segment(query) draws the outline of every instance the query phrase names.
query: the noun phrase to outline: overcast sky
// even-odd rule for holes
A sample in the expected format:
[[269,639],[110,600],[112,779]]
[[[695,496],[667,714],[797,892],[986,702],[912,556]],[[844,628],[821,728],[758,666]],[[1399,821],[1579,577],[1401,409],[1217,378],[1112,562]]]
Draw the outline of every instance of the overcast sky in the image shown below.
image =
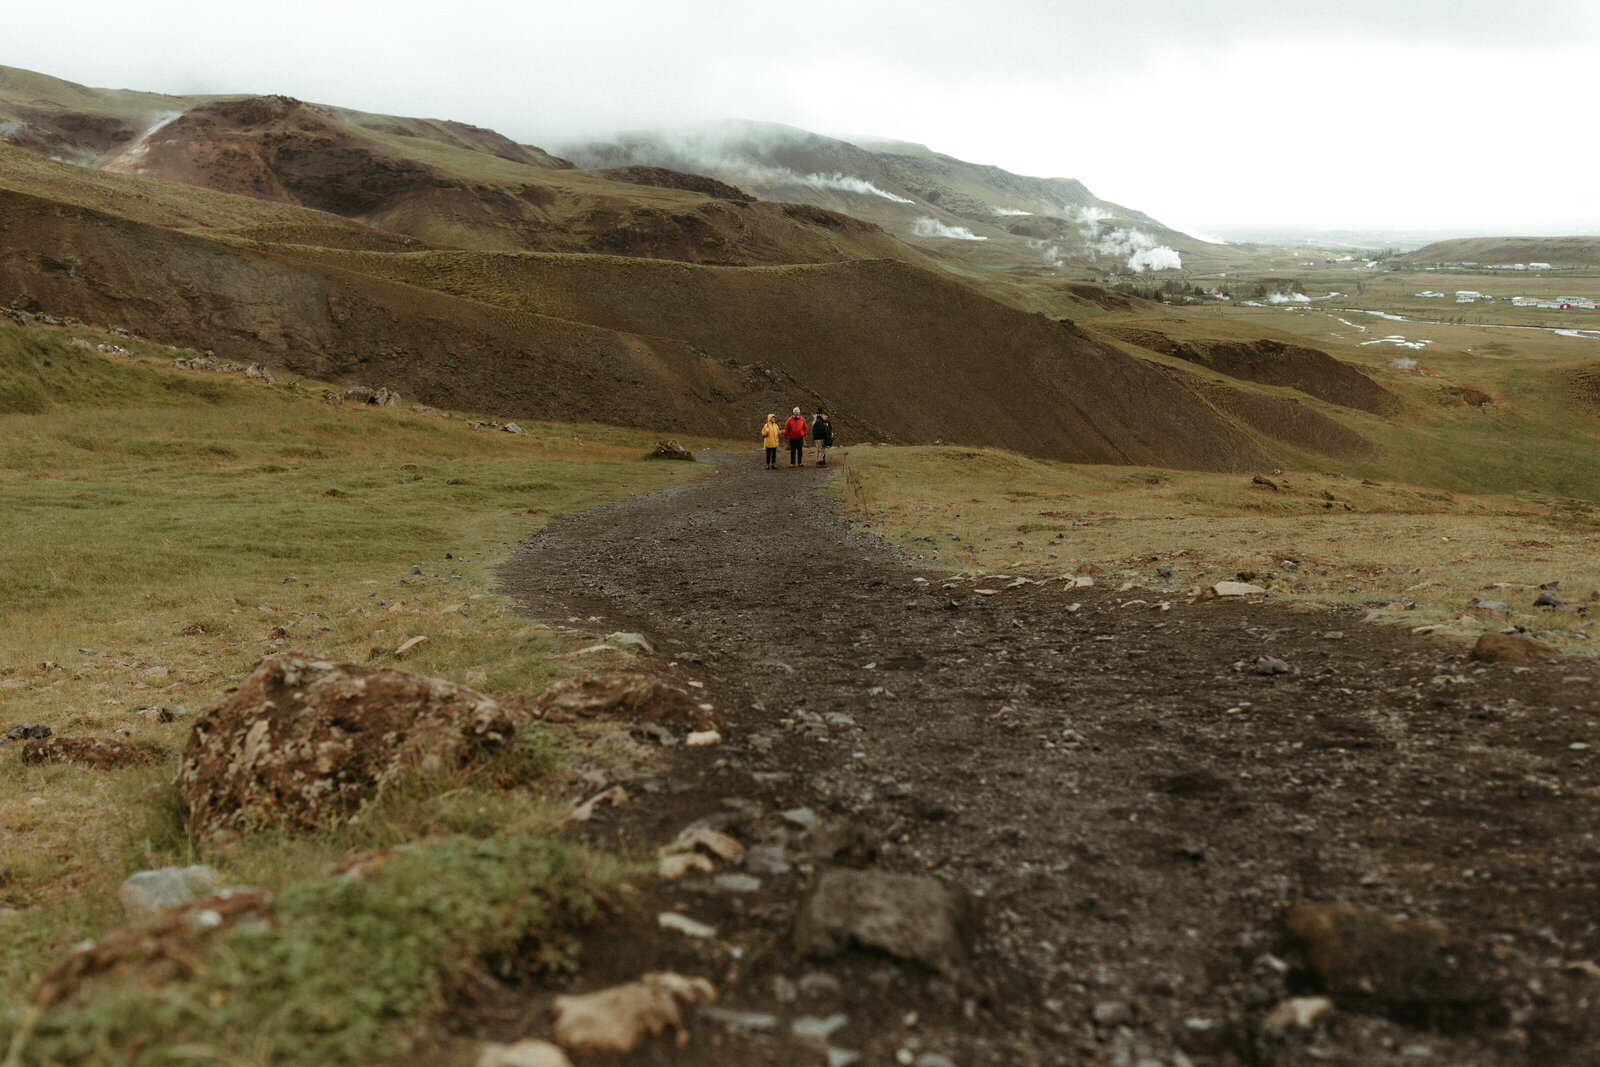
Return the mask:
[[94,86],[176,93],[273,92],[370,111],[462,120],[538,145],[571,136],[735,117],[781,122],[844,137],[893,137],[1024,174],[1078,178],[1096,194],[1194,232],[1252,225],[1560,232],[1600,226],[1595,75],[1600,66],[1600,6],[1592,0],[1038,0],[814,0],[798,3],[657,0],[278,2],[246,5],[204,0],[19,2],[6,4],[0,61]]

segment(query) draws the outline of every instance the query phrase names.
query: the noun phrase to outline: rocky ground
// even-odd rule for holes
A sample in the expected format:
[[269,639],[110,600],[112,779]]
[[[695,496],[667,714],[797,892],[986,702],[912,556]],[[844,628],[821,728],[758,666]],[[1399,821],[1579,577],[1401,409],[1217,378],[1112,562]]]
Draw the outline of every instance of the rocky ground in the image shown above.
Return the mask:
[[[668,750],[668,773],[619,780],[632,802],[598,807],[579,833],[600,844],[655,847],[694,825],[724,833],[687,874],[643,887],[637,905],[590,942],[575,990],[595,989],[660,969],[710,979],[720,997],[687,1020],[687,1042],[661,1038],[626,1056],[591,1055],[580,1063],[741,1064],[1536,1064],[1600,1062],[1600,840],[1600,664],[1581,658],[1519,666],[1472,661],[1465,648],[1361,623],[1359,610],[1308,609],[1253,598],[1195,601],[1152,568],[1146,588],[953,577],[850,526],[816,490],[828,471],[765,470],[753,455],[713,457],[715,477],[558,521],[532,540],[504,569],[505,584],[534,616],[649,634],[662,651],[645,662],[727,716],[722,745]],[[551,991],[482,1000],[460,1020],[473,1037],[502,1041],[550,1034]],[[651,733],[656,742],[684,739],[671,727]]]

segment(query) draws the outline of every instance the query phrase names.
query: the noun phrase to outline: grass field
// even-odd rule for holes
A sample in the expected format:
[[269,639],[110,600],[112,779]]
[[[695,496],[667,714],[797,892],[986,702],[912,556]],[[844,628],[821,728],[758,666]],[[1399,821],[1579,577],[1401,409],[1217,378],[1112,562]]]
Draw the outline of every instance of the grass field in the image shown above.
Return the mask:
[[[357,827],[308,839],[263,835],[226,849],[199,850],[183,831],[169,780],[193,714],[243,677],[260,654],[291,647],[341,660],[401,665],[493,694],[532,690],[562,671],[546,631],[514,615],[494,590],[494,569],[529,532],[564,513],[694,476],[692,465],[641,461],[653,437],[609,428],[529,425],[527,436],[470,430],[465,421],[401,410],[328,406],[313,383],[268,385],[244,376],[173,370],[170,351],[88,331],[25,330],[0,323],[0,572],[0,623],[7,635],[0,657],[0,726],[42,722],[62,735],[119,737],[153,756],[149,768],[98,773],[75,766],[24,767],[15,745],[0,750],[1,882],[0,997],[10,1004],[72,945],[122,923],[112,890],[132,871],[173,863],[208,862],[235,883],[310,895],[329,861],[347,852],[442,836],[535,841],[552,821],[538,790],[502,790],[479,778],[428,784],[390,799]],[[522,739],[538,767],[553,768],[575,735],[542,729]],[[140,710],[182,705],[188,715],[169,724],[140,715]],[[72,337],[133,350],[110,355],[71,343]],[[325,1050],[312,1060],[290,1055],[272,1062],[349,1062]],[[427,640],[398,660],[393,649],[419,635]],[[591,861],[555,858],[575,870],[590,870]],[[394,1026],[416,1013],[395,1007]]]
[[[1118,585],[1131,581],[1164,597],[1191,597],[1218,580],[1272,574],[1273,597],[1316,603],[1366,604],[1374,618],[1410,626],[1441,625],[1445,633],[1474,638],[1483,629],[1522,624],[1569,650],[1593,653],[1591,613],[1599,611],[1600,566],[1594,547],[1600,516],[1591,505],[1451,493],[1423,486],[1371,484],[1356,476],[1292,471],[1271,478],[1276,490],[1254,483],[1249,476],[1056,464],[989,449],[855,447],[848,454],[848,476],[833,485],[869,527],[952,568],[1037,575],[1089,574]],[[1531,606],[1540,584],[1554,578],[1572,609],[1553,612]],[[1507,614],[1467,608],[1471,598],[1506,603]],[[1157,573],[1162,564],[1172,567],[1170,579]]]

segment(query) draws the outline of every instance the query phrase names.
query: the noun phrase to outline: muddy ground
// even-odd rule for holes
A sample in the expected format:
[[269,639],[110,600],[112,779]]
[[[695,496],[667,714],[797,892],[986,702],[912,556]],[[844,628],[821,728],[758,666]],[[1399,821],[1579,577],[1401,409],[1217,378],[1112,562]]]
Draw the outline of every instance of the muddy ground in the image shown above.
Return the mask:
[[[1187,598],[1196,576],[1150,577],[1146,589],[962,581],[849,525],[817,490],[830,470],[764,470],[754,455],[711,457],[714,477],[554,522],[504,568],[505,584],[535,617],[649,634],[665,653],[644,661],[661,676],[697,682],[730,723],[721,747],[668,750],[669,772],[625,781],[634,803],[600,811],[581,833],[608,846],[651,847],[705,816],[763,856],[758,891],[730,891],[703,873],[652,885],[587,944],[581,991],[667,967],[711,978],[721,993],[716,1012],[695,1018],[686,1047],[665,1039],[627,1057],[585,1056],[578,1063],[771,1064],[1541,1064],[1600,1062],[1600,906],[1599,664],[1584,658],[1526,667],[1474,663],[1460,646],[1361,623],[1361,611]],[[938,974],[923,964],[860,948],[831,959],[800,959],[791,930],[809,878],[832,863],[931,875],[976,895],[969,974]],[[1462,941],[1365,917],[1316,969],[1285,933],[1285,911],[1299,903],[1340,903],[1438,926]],[[487,999],[461,1023],[472,1036],[501,1040],[549,1034],[549,990]],[[1286,998],[1329,993],[1339,1009],[1304,1027],[1267,1021]],[[659,929],[656,913],[676,909],[717,928],[710,939]]]

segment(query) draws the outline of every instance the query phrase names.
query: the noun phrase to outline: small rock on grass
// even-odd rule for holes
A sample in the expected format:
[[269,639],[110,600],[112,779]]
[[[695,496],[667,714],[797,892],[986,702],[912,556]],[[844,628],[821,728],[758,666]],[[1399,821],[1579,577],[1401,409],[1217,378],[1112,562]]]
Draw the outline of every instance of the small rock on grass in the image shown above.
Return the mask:
[[117,898],[127,914],[136,919],[158,915],[163,908],[181,907],[197,899],[215,894],[220,889],[218,872],[210,866],[197,865],[185,867],[169,867],[138,872],[126,879],[116,891]]
[[591,820],[598,805],[603,802],[609,803],[614,807],[624,806],[630,802],[630,796],[622,785],[615,785],[574,806],[563,819],[564,822]]
[[554,1000],[553,1034],[562,1045],[579,1052],[631,1052],[645,1041],[670,1029],[681,1029],[683,1006],[712,1002],[717,997],[714,987],[703,978],[691,978],[672,972],[649,972],[634,982],[587,994],[558,996]]
[[19,724],[8,729],[3,736],[0,736],[0,745],[4,745],[21,740],[43,739],[52,736],[52,728],[44,724]]
[[1221,581],[1214,584],[1211,588],[1211,594],[1215,597],[1223,598],[1253,596],[1263,596],[1267,592],[1265,588],[1245,582],[1229,581]]
[[635,647],[645,652],[654,652],[654,646],[644,635],[632,632],[615,632],[605,636],[605,641],[612,644]]

